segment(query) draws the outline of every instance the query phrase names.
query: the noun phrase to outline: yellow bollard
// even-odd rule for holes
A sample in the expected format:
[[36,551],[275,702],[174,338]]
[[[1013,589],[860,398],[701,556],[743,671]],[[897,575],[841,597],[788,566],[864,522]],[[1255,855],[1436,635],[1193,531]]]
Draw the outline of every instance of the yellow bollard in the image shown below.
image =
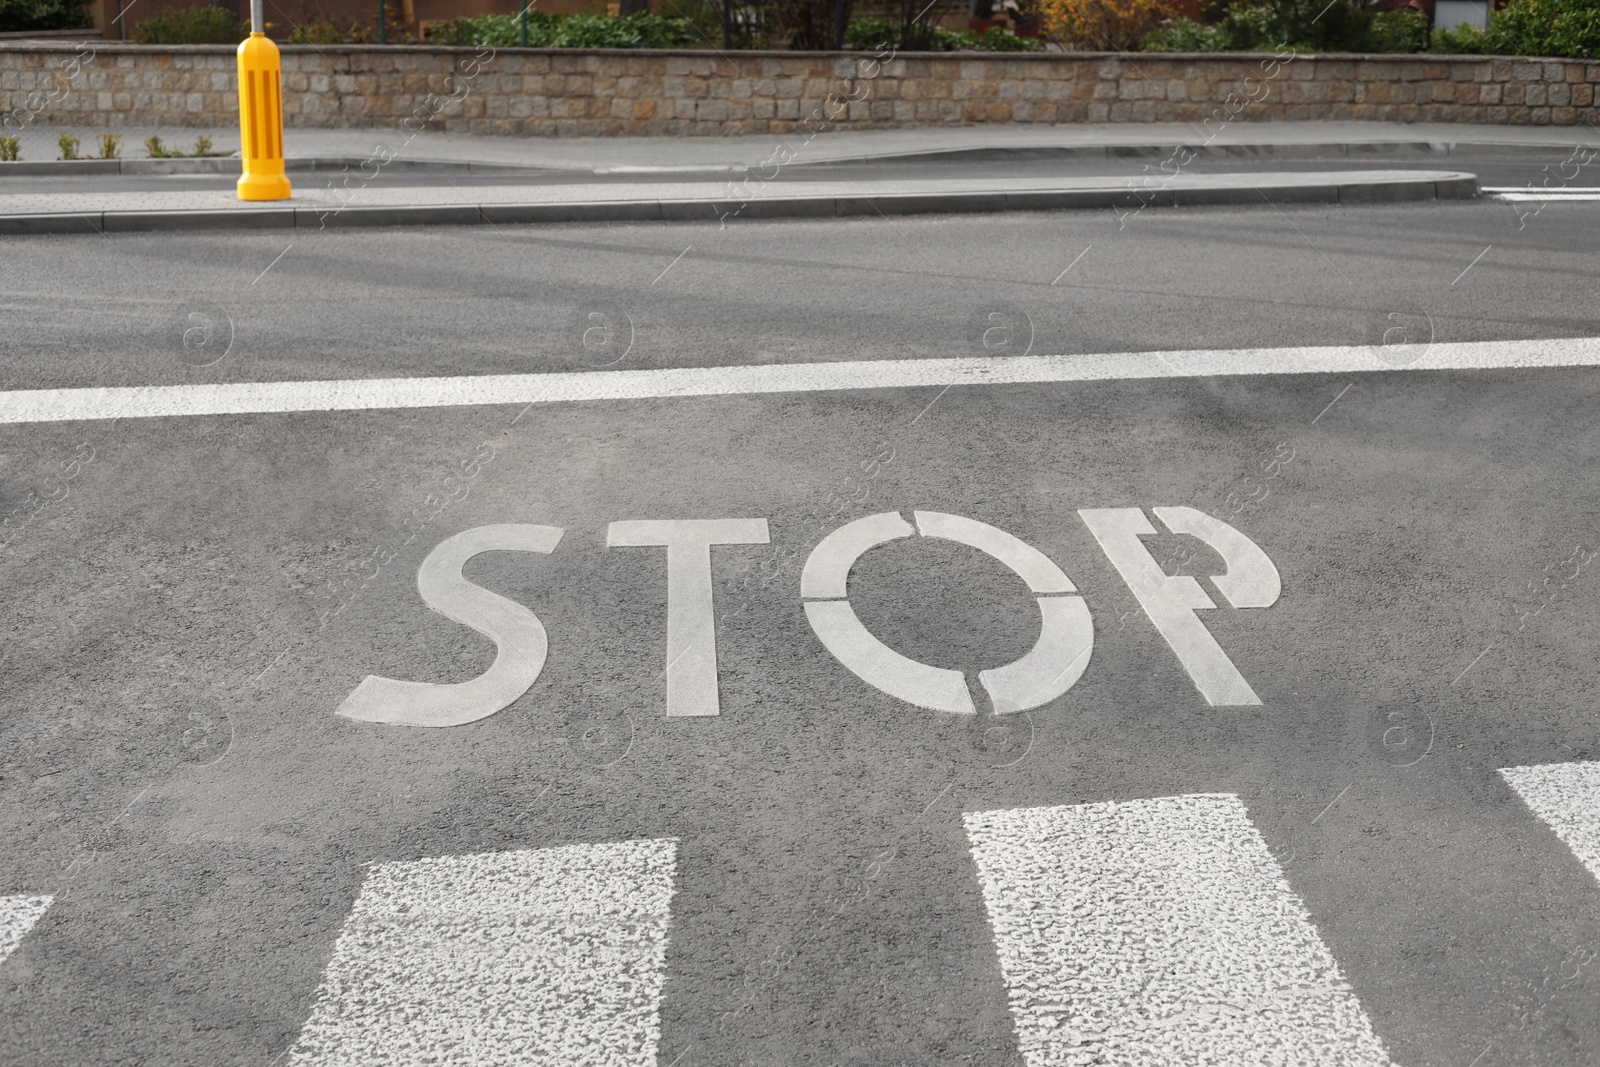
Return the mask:
[[286,176],[283,151],[283,128],[280,54],[276,44],[264,35],[257,20],[255,30],[238,46],[237,57],[242,144],[242,173],[237,184],[238,199],[246,201],[288,200],[292,191]]

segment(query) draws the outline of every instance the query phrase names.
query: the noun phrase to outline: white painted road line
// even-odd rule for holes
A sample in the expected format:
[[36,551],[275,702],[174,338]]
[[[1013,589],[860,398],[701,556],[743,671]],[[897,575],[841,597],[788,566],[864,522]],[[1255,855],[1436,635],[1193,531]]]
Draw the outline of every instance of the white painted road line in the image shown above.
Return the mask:
[[51,896],[0,896],[0,964],[5,961],[48,908],[52,900]]
[[[1261,705],[1260,699],[1196,613],[1217,607],[1193,576],[1168,576],[1140,537],[1157,533],[1139,508],[1081,509],[1077,512],[1204,697],[1213,706]],[[1188,508],[1155,508],[1173,533],[1189,533],[1207,542],[1222,555],[1228,571],[1212,582],[1237,606],[1268,606],[1278,598],[1281,587],[1277,569],[1261,549],[1233,527]]]
[[951,540],[985,552],[1014,571],[1037,595],[1042,633],[1031,651],[1006,666],[980,672],[978,680],[990,697],[995,712],[1002,715],[1029,710],[1062,696],[1086,670],[1094,643],[1093,619],[1081,597],[1056,595],[1077,592],[1074,585],[1050,558],[1008,532],[970,518],[946,513],[915,511],[915,529],[894,511],[859,518],[833,531],[813,549],[802,570],[801,589],[806,615],[818,640],[852,673],[884,693],[920,707],[954,714],[973,715],[977,712],[962,671],[937,667],[908,658],[885,645],[862,624],[847,598],[848,576],[858,559],[873,547],[914,534]]
[[1597,880],[1600,880],[1600,762],[1573,762],[1567,763],[1507,768],[1499,772],[1541,820],[1547,823]]
[[1542,188],[1529,185],[1518,187],[1484,187],[1479,190],[1482,194],[1495,196],[1508,201],[1541,201],[1552,202],[1566,200],[1586,201],[1591,200],[1600,200],[1600,187],[1572,186],[1564,186],[1553,188]]
[[287,1061],[289,1067],[367,1067],[420,1063],[449,1067],[655,1067],[660,1033],[659,1014],[677,842],[665,839],[438,858],[377,865],[369,874],[333,950],[312,1013]]
[[1575,193],[1564,193],[1553,195],[1549,193],[1516,192],[1495,193],[1493,198],[1507,202],[1540,202],[1547,203],[1600,201],[1600,193],[1595,192]]
[[[1254,375],[1351,373],[1427,370],[1522,369],[1600,365],[1600,338],[1556,339],[1379,347],[1355,346],[833,362],[751,366],[421,378],[341,380],[106,388],[75,388],[0,392],[0,424],[184,416],[425,408],[893,388]],[[1392,358],[1401,351],[1417,358],[1408,362]]]
[[764,518],[729,518],[710,520],[636,520],[612,522],[607,529],[607,547],[666,547],[667,583],[666,716],[671,717],[714,716],[720,714],[713,587],[711,572],[711,546],[770,544],[768,525]]
[[450,684],[417,682],[368,675],[344,700],[335,714],[352,720],[421,727],[451,727],[477,721],[510,705],[531,687],[542,671],[548,654],[548,635],[540,619],[525,607],[468,581],[461,571],[475,555],[493,550],[551,554],[563,536],[562,528],[527,524],[496,524],[472,528],[447,538],[432,549],[419,568],[417,584],[421,599],[436,611],[491,638],[497,649],[492,667],[470,681]]
[[1191,795],[1130,802],[965,813],[1020,1047],[1028,1067],[1086,1067],[1092,1063],[1184,1067],[1282,1064],[1303,1067],[1386,1067],[1390,1062],[1358,1001],[1235,795]]

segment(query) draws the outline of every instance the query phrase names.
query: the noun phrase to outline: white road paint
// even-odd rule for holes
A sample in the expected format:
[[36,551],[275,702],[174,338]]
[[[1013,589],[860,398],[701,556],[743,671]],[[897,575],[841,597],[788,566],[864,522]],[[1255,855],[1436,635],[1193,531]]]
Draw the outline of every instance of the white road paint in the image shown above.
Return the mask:
[[288,1067],[373,1067],[421,1063],[448,1067],[655,1067],[660,1033],[659,1015],[677,843],[669,838],[378,864],[367,877],[325,970],[313,1011],[286,1063]]
[[1215,794],[964,814],[1009,996],[1019,1047],[1028,1067],[1086,1067],[1095,1063],[1147,1067],[1234,1067],[1241,1064],[1307,1067],[1387,1067],[1390,1061],[1358,1001],[1235,795]]
[[306,381],[164,386],[0,391],[0,424],[158,417],[496,405],[917,387],[1205,377],[1217,375],[1271,375],[1478,369],[1522,369],[1600,365],[1600,337],[1435,344],[1400,364],[1379,358],[1384,346],[1345,346],[900,360],[877,360],[729,367],[419,378]]
[[832,531],[815,546],[801,571],[802,598],[824,597],[837,599],[807,600],[803,607],[816,636],[837,660],[859,678],[883,692],[918,707],[954,714],[973,715],[977,713],[962,672],[921,663],[889,648],[861,624],[846,596],[849,572],[858,558],[874,547],[916,534],[916,529],[895,512],[884,512],[854,520]]
[[1043,705],[1067,692],[1087,668],[1092,651],[1094,631],[1091,615],[1081,597],[1056,595],[1075,592],[1075,587],[1055,563],[1037,549],[1008,532],[970,518],[943,513],[917,511],[915,528],[893,511],[867,516],[834,530],[813,549],[802,571],[801,592],[806,601],[804,609],[817,637],[841,663],[869,685],[918,707],[955,714],[977,714],[962,672],[917,662],[891,649],[863,626],[846,598],[849,571],[862,554],[879,545],[916,534],[955,541],[987,553],[1012,569],[1037,596],[1041,617],[1041,634],[1032,650],[1009,665],[979,673],[978,680],[988,694],[996,715],[1012,714]]
[[1502,193],[1496,194],[1491,198],[1502,202],[1513,203],[1529,202],[1537,203],[1600,202],[1600,193],[1591,193],[1571,195],[1563,195]]
[[461,571],[468,560],[483,552],[497,550],[550,554],[563,536],[562,528],[523,524],[497,524],[470,529],[446,539],[429,552],[419,569],[417,583],[420,597],[434,610],[489,637],[496,645],[496,658],[488,670],[470,681],[453,684],[414,682],[369,675],[347,696],[335,714],[355,720],[421,727],[453,727],[478,720],[504,709],[529,689],[542,671],[548,651],[547,633],[541,621],[525,607],[467,581]]
[[720,711],[710,550],[712,545],[769,544],[768,524],[765,518],[702,520],[639,520],[611,522],[607,534],[607,547],[665,547],[667,576],[667,713],[669,717],[716,716]]
[[1499,773],[1524,800],[1537,816],[1549,825],[1596,879],[1600,881],[1600,762],[1573,762],[1502,769]]
[[978,549],[1003,563],[1021,577],[1034,594],[1071,593],[1076,591],[1074,586],[1055,563],[1037,549],[1014,535],[988,524],[957,515],[918,511],[913,513],[918,531],[922,536],[946,539]]
[[855,561],[873,547],[915,534],[915,528],[896,512],[884,512],[854,520],[833,530],[814,547],[801,571],[801,594],[803,599],[841,599],[847,596],[848,575]]
[[1227,565],[1227,571],[1210,579],[1232,606],[1237,608],[1268,607],[1276,602],[1281,592],[1281,578],[1274,563],[1254,542],[1230,525],[1192,507],[1152,507],[1152,512],[1173,534],[1186,534],[1198,538],[1214,549]]
[[976,709],[961,671],[939,668],[909,658],[891,649],[865,628],[847,600],[805,602],[804,609],[808,620],[819,640],[840,663],[862,680],[889,695],[918,707],[952,714],[975,715]]
[[[1214,706],[1259,706],[1259,698],[1195,612],[1217,607],[1193,576],[1168,576],[1139,538],[1157,533],[1139,508],[1080,509],[1078,513],[1208,703]],[[1231,526],[1190,508],[1158,508],[1153,510],[1178,524],[1172,531],[1198,536],[1219,551],[1228,567],[1227,573],[1214,580],[1227,598],[1240,606],[1270,606],[1280,593],[1277,569],[1257,546]]]
[[1583,202],[1600,201],[1600,188],[1590,187],[1569,187],[1538,189],[1525,187],[1498,187],[1484,188],[1479,191],[1505,202],[1559,202],[1570,201]]
[[6,960],[49,907],[53,898],[49,896],[16,895],[12,896],[0,896],[0,965]]
[[1041,706],[1066,693],[1086,670],[1092,653],[1094,634],[1092,616],[1081,597],[1048,595],[1077,592],[1074,585],[1051,559],[1016,536],[985,523],[957,515],[917,511],[914,516],[920,535],[952,540],[983,551],[1012,569],[1036,595],[1041,617],[1041,633],[1033,649],[1010,665],[979,672],[979,682],[989,695],[995,714],[1010,714]]
[[1092,617],[1083,599],[1077,596],[1036,597],[1041,619],[1040,636],[1030,651],[1008,665],[979,672],[979,683],[989,695],[994,712],[999,715],[1012,714],[1041,706],[1065,694],[1086,671],[1092,654],[1094,633]]

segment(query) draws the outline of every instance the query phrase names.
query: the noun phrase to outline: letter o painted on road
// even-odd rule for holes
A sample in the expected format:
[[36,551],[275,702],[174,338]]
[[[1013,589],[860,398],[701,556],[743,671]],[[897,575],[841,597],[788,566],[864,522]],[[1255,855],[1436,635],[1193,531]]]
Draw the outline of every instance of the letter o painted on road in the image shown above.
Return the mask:
[[1083,600],[1074,587],[1053,561],[1013,535],[977,520],[936,512],[914,512],[915,528],[894,511],[854,520],[825,537],[810,554],[802,572],[801,589],[806,614],[817,637],[842,664],[866,682],[890,695],[930,710],[969,715],[977,714],[962,672],[935,667],[905,657],[883,644],[860,623],[846,596],[849,569],[868,549],[915,534],[955,541],[983,551],[1011,568],[1035,593],[1041,616],[1041,633],[1033,649],[1011,664],[979,673],[979,681],[989,695],[997,714],[1012,714],[1040,706],[1066,693],[1087,668],[1093,648],[1093,621]]

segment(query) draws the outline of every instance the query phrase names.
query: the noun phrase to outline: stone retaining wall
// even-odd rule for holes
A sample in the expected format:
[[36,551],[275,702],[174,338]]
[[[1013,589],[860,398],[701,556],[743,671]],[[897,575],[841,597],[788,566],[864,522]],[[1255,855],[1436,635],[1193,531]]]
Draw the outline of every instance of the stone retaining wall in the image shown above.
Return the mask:
[[[867,53],[747,52],[728,60],[709,52],[659,51],[481,50],[347,46],[283,48],[286,124],[330,128],[391,125],[477,133],[559,135],[792,133],[796,127],[871,128],[989,124],[1186,121],[1210,126],[1237,121],[1328,119],[1545,125],[1597,125],[1600,61],[1459,57],[1273,55],[1140,55],[1131,61],[1104,54],[991,55],[905,54],[880,61]],[[0,121],[9,126],[220,126],[238,121],[233,49],[223,46],[40,45],[0,48]]]

